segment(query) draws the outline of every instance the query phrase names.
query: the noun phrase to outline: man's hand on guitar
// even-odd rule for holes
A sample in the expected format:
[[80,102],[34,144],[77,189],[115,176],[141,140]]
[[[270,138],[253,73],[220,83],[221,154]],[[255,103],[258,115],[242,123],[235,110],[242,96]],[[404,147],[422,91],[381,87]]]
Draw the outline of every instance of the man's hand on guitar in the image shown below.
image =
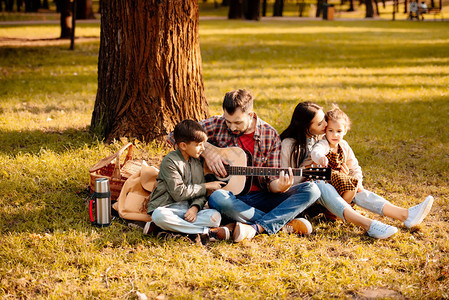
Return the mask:
[[214,174],[223,178],[227,176],[227,173],[225,168],[224,165],[226,162],[219,154],[211,149],[211,147],[208,147],[208,144],[206,144],[206,148],[203,152],[202,155],[205,160],[207,166],[210,171],[214,173]]
[[288,168],[288,174],[283,171],[280,172],[279,179],[275,180],[270,183],[270,190],[275,193],[282,193],[288,191],[289,189],[293,184],[294,180],[293,173],[291,168]]
[[207,193],[207,197],[215,191],[219,189],[220,189],[226,185],[226,183],[225,182],[217,181],[214,181],[210,182],[206,182],[205,185]]

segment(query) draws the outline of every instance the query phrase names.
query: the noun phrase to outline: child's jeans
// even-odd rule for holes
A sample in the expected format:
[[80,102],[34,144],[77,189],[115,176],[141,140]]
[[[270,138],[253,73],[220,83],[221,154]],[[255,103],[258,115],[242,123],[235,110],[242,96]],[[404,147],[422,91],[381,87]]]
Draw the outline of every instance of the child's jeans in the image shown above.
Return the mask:
[[221,216],[219,212],[213,209],[203,209],[198,212],[196,220],[193,222],[189,222],[184,219],[184,216],[191,205],[187,201],[182,201],[154,209],[152,216],[152,221],[159,227],[164,230],[189,234],[207,234],[210,227],[219,227],[221,220]]
[[[316,183],[320,190],[321,196],[317,202],[325,207],[332,213],[338,217],[344,220],[343,212],[346,207],[352,208],[338,193],[333,186],[328,183],[321,181],[317,181]],[[388,201],[376,194],[367,190],[363,189],[360,193],[356,193],[355,197],[353,201],[355,204],[372,212],[383,216],[383,207]]]
[[355,197],[353,201],[355,204],[372,212],[380,215],[383,216],[383,208],[386,203],[390,203],[387,200],[380,196],[370,191],[364,189],[360,192],[356,193]]

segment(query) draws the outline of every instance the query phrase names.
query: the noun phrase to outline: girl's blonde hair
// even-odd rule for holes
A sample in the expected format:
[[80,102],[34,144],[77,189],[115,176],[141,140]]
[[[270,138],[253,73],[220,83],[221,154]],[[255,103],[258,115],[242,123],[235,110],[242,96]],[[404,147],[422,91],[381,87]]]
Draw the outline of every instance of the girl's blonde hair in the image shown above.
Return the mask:
[[346,123],[345,124],[346,131],[349,131],[351,127],[351,122],[347,114],[342,111],[337,104],[332,104],[332,109],[325,114],[325,118],[327,122],[330,120],[337,121],[342,120]]

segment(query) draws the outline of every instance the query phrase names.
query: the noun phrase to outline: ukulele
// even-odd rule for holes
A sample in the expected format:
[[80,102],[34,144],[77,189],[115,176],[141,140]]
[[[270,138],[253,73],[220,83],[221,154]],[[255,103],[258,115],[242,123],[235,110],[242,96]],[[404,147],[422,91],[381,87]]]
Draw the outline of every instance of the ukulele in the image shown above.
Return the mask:
[[[242,195],[247,193],[251,186],[253,177],[258,176],[279,176],[281,171],[288,172],[288,168],[255,167],[251,166],[247,166],[248,156],[250,159],[250,154],[238,147],[219,148],[209,144],[208,151],[213,151],[222,157],[227,164],[224,165],[228,176],[223,178],[212,173],[204,163],[204,165],[207,181],[219,180],[227,184],[222,189],[233,192],[234,195]],[[331,168],[311,167],[309,168],[292,168],[293,174],[295,176],[301,176],[311,180],[330,180],[331,176]]]

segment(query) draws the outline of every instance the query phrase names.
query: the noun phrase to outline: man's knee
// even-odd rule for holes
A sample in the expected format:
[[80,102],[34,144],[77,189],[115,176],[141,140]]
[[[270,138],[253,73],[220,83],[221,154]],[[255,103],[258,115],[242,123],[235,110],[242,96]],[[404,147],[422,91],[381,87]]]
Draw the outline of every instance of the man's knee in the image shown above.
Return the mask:
[[229,205],[229,203],[233,203],[232,202],[229,191],[221,190],[217,190],[211,194],[208,201],[209,203],[209,207],[217,210],[220,211],[225,207]]
[[321,195],[320,189],[318,187],[314,182],[304,182],[298,191],[299,192],[306,192],[310,194],[310,198],[314,201],[318,199]]

